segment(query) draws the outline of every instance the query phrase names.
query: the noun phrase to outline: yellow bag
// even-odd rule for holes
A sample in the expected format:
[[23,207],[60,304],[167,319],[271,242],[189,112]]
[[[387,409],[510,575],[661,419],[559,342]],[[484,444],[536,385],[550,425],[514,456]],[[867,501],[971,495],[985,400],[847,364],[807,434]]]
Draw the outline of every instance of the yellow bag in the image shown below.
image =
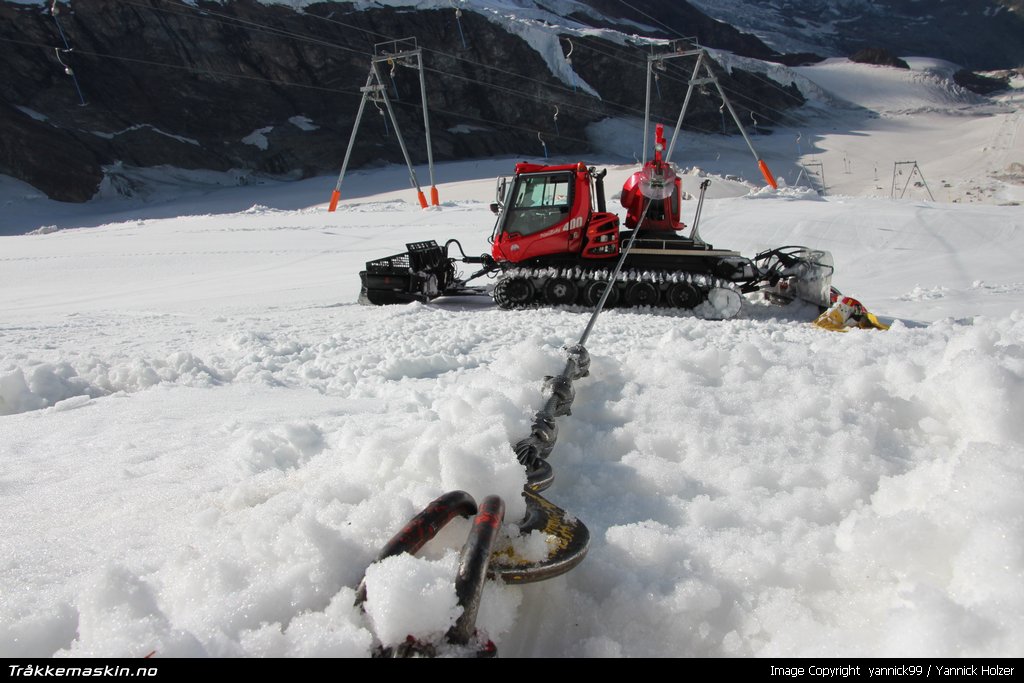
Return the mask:
[[888,330],[889,326],[879,321],[875,315],[867,311],[865,307],[858,301],[850,297],[838,296],[832,306],[815,320],[813,324],[829,331],[844,332],[852,328]]

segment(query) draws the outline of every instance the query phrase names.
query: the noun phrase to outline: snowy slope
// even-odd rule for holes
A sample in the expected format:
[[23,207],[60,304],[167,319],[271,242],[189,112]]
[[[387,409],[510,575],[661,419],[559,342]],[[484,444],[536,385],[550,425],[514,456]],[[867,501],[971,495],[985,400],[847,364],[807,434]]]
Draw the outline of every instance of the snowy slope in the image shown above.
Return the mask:
[[[562,345],[576,341],[588,317],[578,309],[502,312],[485,299],[381,308],[357,306],[358,272],[367,259],[401,251],[406,241],[458,237],[469,253],[486,251],[494,175],[511,171],[512,159],[439,167],[441,209],[419,210],[399,168],[353,174],[338,213],[324,211],[333,178],[213,190],[176,173],[145,202],[103,198],[83,208],[62,206],[5,181],[3,232],[49,231],[0,237],[0,649],[4,656],[368,655],[374,636],[390,641],[443,632],[455,617],[451,579],[468,524],[457,520],[416,558],[396,558],[370,571],[367,615],[352,607],[355,584],[386,539],[436,495],[453,488],[505,497],[510,523],[521,515],[523,475],[507,444],[523,436],[540,401],[541,379],[562,369]],[[1024,654],[1024,429],[1017,413],[1024,400],[1024,216],[1011,202],[1020,181],[999,172],[1022,159],[1019,99],[977,104],[910,72],[916,91],[881,87],[872,66],[829,63],[800,73],[851,103],[754,141],[782,178],[792,178],[799,132],[805,161],[821,159],[844,194],[756,190],[753,162],[741,140],[685,135],[676,154],[692,192],[706,173],[715,174],[700,231],[710,242],[745,252],[800,242],[833,251],[837,286],[895,325],[887,332],[826,333],[806,324],[815,312],[750,301],[737,319],[720,323],[654,311],[609,311],[591,336],[592,376],[578,382],[573,415],[562,420],[550,498],[584,520],[594,536],[589,558],[567,576],[526,588],[487,586],[479,622],[506,656],[780,655],[1017,656]],[[983,202],[887,198],[867,164],[919,157],[929,183],[947,192],[992,182]],[[606,122],[589,133],[609,148],[611,194],[631,170],[638,122]]]
[[932,111],[947,111],[960,107],[966,108],[984,101],[982,97],[965,90],[953,83],[952,76],[959,67],[941,60],[908,57],[909,70],[880,66],[856,64],[844,59],[828,59],[812,67],[798,67],[793,70],[807,77],[827,91],[835,93],[852,93],[856,105],[884,114],[908,114]]
[[[133,222],[4,240],[0,381],[3,501],[3,639],[6,655],[366,654],[372,625],[351,607],[353,585],[382,542],[421,506],[446,489],[503,494],[515,519],[522,476],[506,444],[523,433],[539,399],[539,380],[560,366],[560,346],[578,336],[586,317],[578,311],[500,312],[483,303],[448,302],[383,309],[354,306],[360,263],[418,237],[456,236],[479,252],[489,219],[484,195],[427,213],[395,200],[349,202],[340,213],[269,210]],[[740,319],[723,323],[649,312],[610,312],[592,337],[593,376],[579,383],[575,414],[565,421],[555,459],[559,478],[550,496],[586,521],[595,535],[590,558],[569,576],[529,588],[490,588],[481,621],[507,655],[754,654],[1021,654],[1021,460],[1024,436],[1015,413],[1024,396],[1024,274],[1014,264],[1024,233],[1019,211],[1006,207],[954,207],[860,199],[825,201],[758,196],[710,201],[705,236],[745,251],[762,245],[812,241],[837,253],[839,285],[882,315],[907,319],[887,333],[828,334],[802,324],[809,312],[751,305]],[[426,560],[384,567],[371,585],[385,609],[374,618],[377,633],[442,630],[449,619],[443,587],[432,611],[388,595],[396,576],[429,584],[452,573],[452,554],[467,529],[461,522],[431,547]]]
[[1024,157],[1022,104],[1024,100],[1016,91],[991,99],[983,99],[956,86],[950,79],[951,65],[940,61],[918,58],[909,60],[911,71],[855,64],[842,60],[829,60],[821,64],[795,70],[829,92],[838,94],[875,115],[867,120],[835,116],[832,128],[847,126],[846,130],[816,133],[815,146],[824,153],[805,156],[805,160],[821,161],[826,165],[835,193],[890,196],[893,188],[909,187],[908,197],[929,198],[921,186],[906,186],[906,176],[893,178],[893,162],[916,161],[935,200],[947,202],[1010,203],[1024,201],[1019,164]]
[[[770,135],[754,135],[753,142],[775,173],[791,184],[808,185],[800,170],[823,177],[829,195],[841,195],[929,199],[928,191],[939,202],[1008,204],[1024,202],[1024,96],[1019,88],[992,98],[981,98],[957,86],[951,79],[952,64],[933,59],[907,58],[912,68],[907,70],[853,63],[844,59],[834,59],[809,67],[789,68],[714,51],[714,55],[727,69],[735,66],[764,74],[781,83],[794,82],[809,102],[799,113],[767,112],[774,126]],[[685,135],[678,162],[700,164],[702,168],[759,182],[746,146],[740,139],[722,140],[716,136]],[[616,148],[622,155],[638,155],[640,134],[630,134]],[[920,175],[896,174],[894,163],[917,161]]]
[[900,55],[925,55],[945,58],[973,68],[1012,68],[1020,63],[1021,55],[1019,3],[1016,10],[1009,9],[1012,3],[998,0],[941,0],[929,2],[916,0],[689,0],[691,4],[712,17],[758,37],[770,46],[783,53],[808,52],[824,56],[849,56],[864,48],[881,47]]

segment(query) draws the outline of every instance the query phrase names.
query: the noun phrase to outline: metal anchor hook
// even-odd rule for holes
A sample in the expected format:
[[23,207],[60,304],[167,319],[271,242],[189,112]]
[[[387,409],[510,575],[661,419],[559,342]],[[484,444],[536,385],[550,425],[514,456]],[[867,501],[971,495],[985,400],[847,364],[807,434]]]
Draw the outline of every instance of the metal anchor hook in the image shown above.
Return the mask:
[[[472,528],[461,553],[459,570],[455,578],[455,587],[459,606],[463,608],[463,613],[445,635],[444,642],[465,646],[481,638],[476,629],[476,620],[498,532],[504,520],[505,504],[499,496],[487,496],[478,507],[471,495],[462,491],[453,491],[436,499],[406,525],[379,553],[374,563],[399,554],[407,553],[413,555],[445,525],[457,516],[467,517],[475,514]],[[438,652],[435,643],[419,641],[411,637],[406,642],[394,647],[377,646],[372,654],[376,658],[436,657]],[[498,651],[491,640],[477,642],[474,654],[478,657],[495,657]],[[357,588],[355,606],[363,611],[368,597],[365,573]]]
[[385,130],[385,136],[390,136],[390,131],[387,116],[384,109],[381,105],[383,100],[379,94],[370,94],[369,100],[374,106],[381,117],[383,121]]
[[[377,556],[374,563],[401,553],[415,554],[445,526],[456,517],[469,517],[478,513],[476,502],[471,495],[463,491],[451,491],[437,498],[412,519],[394,536],[390,539]],[[367,599],[365,575],[358,584],[354,605],[361,608]]]
[[72,68],[61,59],[61,52],[71,52],[72,50],[68,49],[54,48],[56,58],[60,64],[64,69],[65,73],[70,76],[74,76],[74,72]]
[[548,152],[545,140],[543,138],[540,131],[537,132],[537,137],[543,148],[545,161],[548,159]]
[[[461,6],[455,4],[455,0],[449,0],[450,6],[455,9],[455,14],[456,22],[460,37],[463,49],[469,49],[466,41],[465,34],[462,27],[461,20],[463,14]],[[459,0],[460,4],[464,0]]]
[[569,44],[569,50],[565,57],[567,65],[569,66],[570,73],[572,77],[572,86],[574,93],[577,89],[577,80],[576,73],[573,67],[572,55],[574,51],[574,44],[570,38],[565,38]]
[[395,100],[401,100],[395,79],[395,75],[399,61],[390,56],[386,63],[390,66],[389,77]]
[[560,136],[559,125],[558,127],[559,107],[555,104],[554,111],[553,120],[556,132],[556,135]]
[[58,61],[63,68],[66,74],[71,77],[73,83],[81,105],[83,107],[87,105],[80,86],[72,68],[61,59],[61,52],[70,53],[72,49],[64,32],[58,17],[60,11],[57,0],[53,0],[49,10],[61,39],[64,45],[64,49],[59,48],[55,48],[55,54]]

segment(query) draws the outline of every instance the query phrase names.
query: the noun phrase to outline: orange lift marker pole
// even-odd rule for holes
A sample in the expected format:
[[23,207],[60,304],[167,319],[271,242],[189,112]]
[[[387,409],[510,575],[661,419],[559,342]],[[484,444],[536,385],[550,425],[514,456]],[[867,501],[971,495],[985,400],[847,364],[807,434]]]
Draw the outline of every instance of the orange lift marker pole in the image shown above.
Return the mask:
[[761,172],[768,184],[774,189],[778,189],[777,183],[772,173],[764,160],[758,158],[758,165]]

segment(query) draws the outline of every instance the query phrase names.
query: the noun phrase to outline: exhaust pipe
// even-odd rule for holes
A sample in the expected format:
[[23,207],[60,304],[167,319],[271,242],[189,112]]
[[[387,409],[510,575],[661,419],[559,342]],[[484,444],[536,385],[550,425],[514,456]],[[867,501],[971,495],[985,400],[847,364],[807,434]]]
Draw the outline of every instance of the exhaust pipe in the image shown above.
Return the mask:
[[601,172],[592,174],[595,181],[595,190],[597,209],[600,212],[607,212],[606,202],[603,179],[607,174],[607,169],[603,169]]

